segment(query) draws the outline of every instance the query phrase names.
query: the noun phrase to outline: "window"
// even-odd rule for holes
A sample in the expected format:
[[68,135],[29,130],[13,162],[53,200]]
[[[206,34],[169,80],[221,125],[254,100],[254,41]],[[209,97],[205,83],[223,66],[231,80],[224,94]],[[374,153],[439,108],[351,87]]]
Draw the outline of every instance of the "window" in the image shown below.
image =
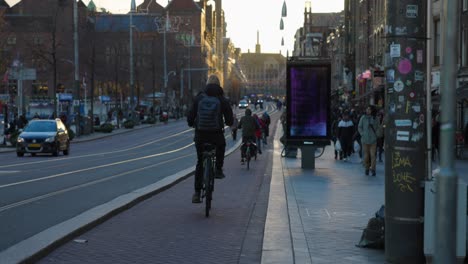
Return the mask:
[[436,20],[434,23],[434,40],[433,44],[434,48],[434,59],[433,64],[436,65],[440,65],[440,51],[441,43],[440,28],[440,20]]

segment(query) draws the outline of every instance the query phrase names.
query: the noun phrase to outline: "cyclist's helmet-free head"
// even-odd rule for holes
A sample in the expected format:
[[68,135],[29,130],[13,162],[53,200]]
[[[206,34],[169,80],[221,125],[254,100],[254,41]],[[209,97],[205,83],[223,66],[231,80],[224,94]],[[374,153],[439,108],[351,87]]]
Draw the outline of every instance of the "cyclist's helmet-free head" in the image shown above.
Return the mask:
[[245,111],[245,115],[247,116],[251,116],[252,114],[251,108],[250,110],[248,107]]
[[213,75],[210,75],[208,79],[206,84],[208,85],[210,84],[214,84],[220,86],[220,81],[216,74],[211,74]]

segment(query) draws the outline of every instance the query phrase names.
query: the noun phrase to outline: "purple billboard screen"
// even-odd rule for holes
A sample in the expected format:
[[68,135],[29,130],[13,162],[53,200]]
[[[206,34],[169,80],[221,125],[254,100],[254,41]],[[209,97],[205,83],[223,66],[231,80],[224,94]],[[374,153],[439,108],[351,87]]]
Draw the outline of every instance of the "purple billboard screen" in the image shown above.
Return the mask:
[[329,64],[312,65],[302,64],[297,65],[288,65],[288,70],[287,79],[288,83],[287,104],[288,113],[287,124],[287,135],[289,139],[310,140],[318,139],[325,140],[329,138],[330,134],[329,118],[330,104],[330,68]]

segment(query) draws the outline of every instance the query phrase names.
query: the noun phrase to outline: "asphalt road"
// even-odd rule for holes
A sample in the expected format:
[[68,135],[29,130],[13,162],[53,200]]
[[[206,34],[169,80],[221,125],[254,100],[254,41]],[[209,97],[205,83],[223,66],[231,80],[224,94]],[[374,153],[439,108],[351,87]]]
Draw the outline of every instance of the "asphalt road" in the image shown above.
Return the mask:
[[[72,145],[71,153],[68,157],[61,154],[58,158],[47,155],[18,157],[13,153],[0,153],[0,217],[2,224],[0,228],[0,252],[5,249],[52,226],[56,225],[115,198],[151,184],[194,165],[196,158],[195,150],[193,144],[193,130],[188,128],[184,119],[166,125],[137,130],[130,133],[120,134],[97,140]],[[227,140],[228,148],[236,143],[231,140]],[[225,136],[230,137],[228,128]]]

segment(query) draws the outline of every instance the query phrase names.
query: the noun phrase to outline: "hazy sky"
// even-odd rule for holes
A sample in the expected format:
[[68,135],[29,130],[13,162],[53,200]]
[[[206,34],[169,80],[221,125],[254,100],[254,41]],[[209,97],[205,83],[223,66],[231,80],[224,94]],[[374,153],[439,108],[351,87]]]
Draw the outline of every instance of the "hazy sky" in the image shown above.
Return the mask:
[[[303,25],[304,17],[305,0],[222,0],[224,9],[227,23],[227,37],[230,37],[236,46],[241,48],[243,53],[249,50],[254,53],[257,37],[257,30],[260,31],[260,41],[262,52],[278,53],[281,49],[284,56],[287,50],[292,53],[294,39],[294,35],[297,29]],[[344,0],[311,0],[313,13],[328,12],[339,12],[343,10]],[[98,7],[103,7],[113,13],[125,13],[129,11],[131,0],[93,0]],[[287,9],[288,13],[286,18],[283,18],[285,30],[280,30],[280,25],[282,6],[284,1],[286,1]],[[167,0],[156,0],[161,6],[167,6]],[[11,5],[16,4],[20,0],[5,0]],[[284,37],[285,46],[281,46],[281,38]],[[141,4],[144,0],[136,0],[137,5]],[[91,0],[83,0],[86,4]]]

